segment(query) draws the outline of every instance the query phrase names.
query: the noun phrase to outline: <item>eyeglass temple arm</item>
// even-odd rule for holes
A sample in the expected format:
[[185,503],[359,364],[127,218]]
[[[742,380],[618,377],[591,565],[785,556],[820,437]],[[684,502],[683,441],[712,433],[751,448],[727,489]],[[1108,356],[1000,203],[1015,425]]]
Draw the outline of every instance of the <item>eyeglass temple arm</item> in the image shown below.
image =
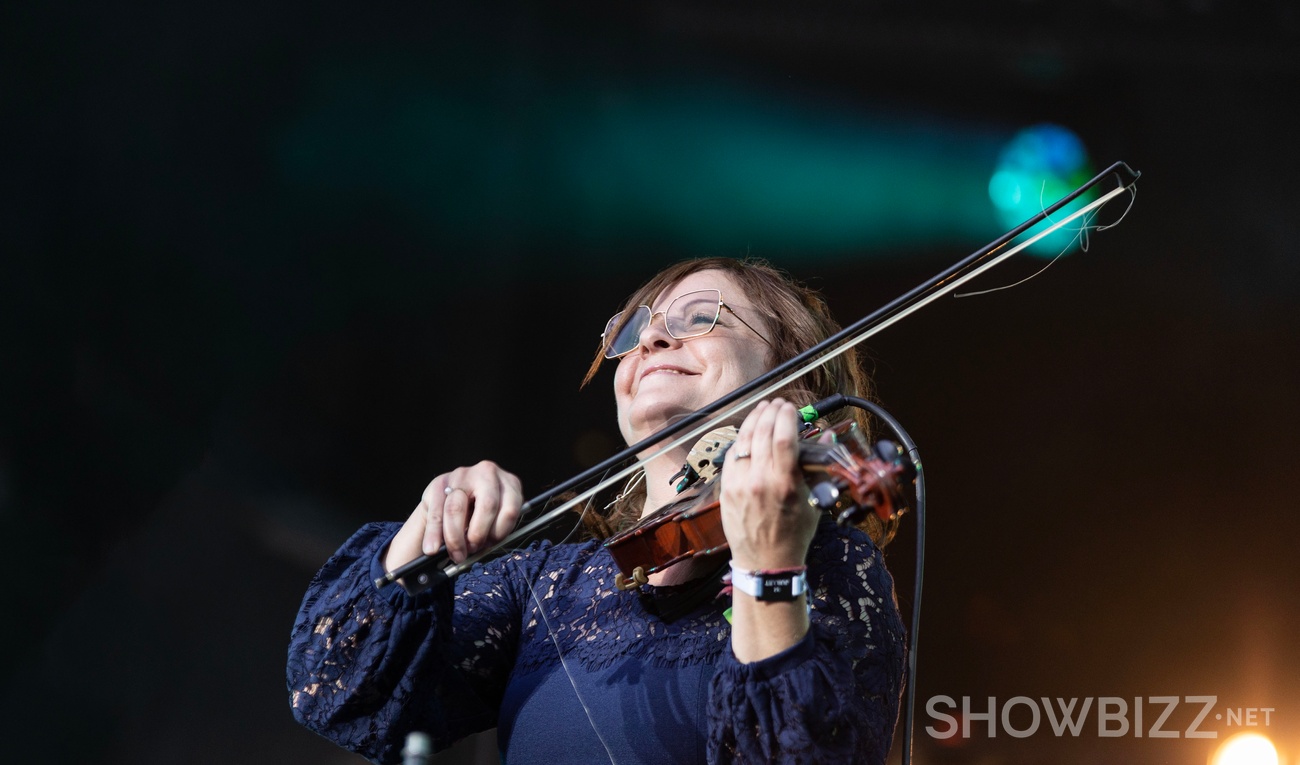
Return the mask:
[[739,321],[753,332],[770,347],[774,347],[770,341],[761,333],[746,321],[726,303],[720,300],[720,305],[730,313]]

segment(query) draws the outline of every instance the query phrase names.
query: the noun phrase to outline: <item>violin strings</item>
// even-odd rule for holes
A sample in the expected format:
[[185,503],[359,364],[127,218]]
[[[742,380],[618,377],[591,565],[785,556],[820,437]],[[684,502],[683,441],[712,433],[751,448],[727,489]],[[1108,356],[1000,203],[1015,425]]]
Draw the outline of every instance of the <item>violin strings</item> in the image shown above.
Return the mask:
[[830,453],[832,458],[836,460],[840,466],[850,470],[854,467],[853,458],[847,446],[843,444],[836,444]]

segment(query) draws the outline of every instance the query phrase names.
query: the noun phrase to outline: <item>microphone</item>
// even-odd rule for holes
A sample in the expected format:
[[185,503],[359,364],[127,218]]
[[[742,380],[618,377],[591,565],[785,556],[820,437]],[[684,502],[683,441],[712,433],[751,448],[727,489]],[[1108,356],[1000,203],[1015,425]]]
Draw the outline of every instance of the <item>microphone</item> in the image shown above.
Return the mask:
[[403,765],[432,765],[432,746],[430,738],[426,733],[418,732],[412,732],[407,735],[403,752]]

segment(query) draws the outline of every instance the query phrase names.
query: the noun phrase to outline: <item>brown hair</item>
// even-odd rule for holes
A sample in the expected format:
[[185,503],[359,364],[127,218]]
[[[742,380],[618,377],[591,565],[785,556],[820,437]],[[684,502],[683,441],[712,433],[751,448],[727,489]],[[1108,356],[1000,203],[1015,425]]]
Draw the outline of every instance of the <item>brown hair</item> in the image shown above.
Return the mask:
[[[767,317],[764,336],[770,342],[773,365],[786,361],[842,329],[819,294],[763,261],[712,257],[679,262],[661,271],[628,298],[623,310],[651,304],[661,292],[691,274],[701,271],[718,270],[730,275],[741,288],[755,312]],[[872,399],[870,379],[862,367],[856,349],[849,349],[779,391],[778,395],[799,405],[808,404],[836,393]],[[644,488],[638,485],[634,490],[627,491],[616,500],[608,517],[588,512],[584,515],[589,531],[598,538],[605,538],[635,523],[644,505]],[[859,526],[882,548],[894,536],[898,522],[883,523],[871,512]],[[827,418],[828,425],[854,418],[865,436],[870,437],[870,425],[865,411],[854,408],[837,411]],[[602,346],[597,348],[595,356],[582,382],[584,386],[591,381],[605,360]]]

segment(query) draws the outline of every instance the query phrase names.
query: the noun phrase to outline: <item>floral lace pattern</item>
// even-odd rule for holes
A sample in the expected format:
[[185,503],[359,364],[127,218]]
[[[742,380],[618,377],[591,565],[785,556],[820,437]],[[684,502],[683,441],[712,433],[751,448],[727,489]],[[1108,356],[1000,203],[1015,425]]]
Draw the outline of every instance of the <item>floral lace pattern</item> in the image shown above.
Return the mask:
[[371,523],[349,539],[313,579],[292,631],[287,675],[292,710],[299,721],[337,743],[378,762],[397,762],[406,732],[428,731],[440,749],[471,733],[494,727],[509,678],[574,662],[586,669],[602,669],[628,656],[661,668],[715,665],[707,709],[709,762],[884,762],[896,720],[904,665],[903,629],[879,552],[862,533],[822,524],[808,558],[813,628],[803,642],[775,657],[751,664],[739,664],[729,651],[730,628],[718,602],[704,604],[676,621],[665,622],[648,612],[637,594],[614,587],[615,565],[599,543],[554,546],[544,542],[477,567],[446,586],[411,597],[395,586],[379,592],[373,585],[380,553],[399,525]]
[[904,629],[894,601],[892,583],[878,552],[861,534],[840,533],[828,537],[825,523],[814,542],[809,561],[812,615],[811,638],[787,653],[787,665],[774,672],[768,661],[744,664],[729,660],[713,678],[708,747],[710,763],[885,763],[897,718],[905,661]]

